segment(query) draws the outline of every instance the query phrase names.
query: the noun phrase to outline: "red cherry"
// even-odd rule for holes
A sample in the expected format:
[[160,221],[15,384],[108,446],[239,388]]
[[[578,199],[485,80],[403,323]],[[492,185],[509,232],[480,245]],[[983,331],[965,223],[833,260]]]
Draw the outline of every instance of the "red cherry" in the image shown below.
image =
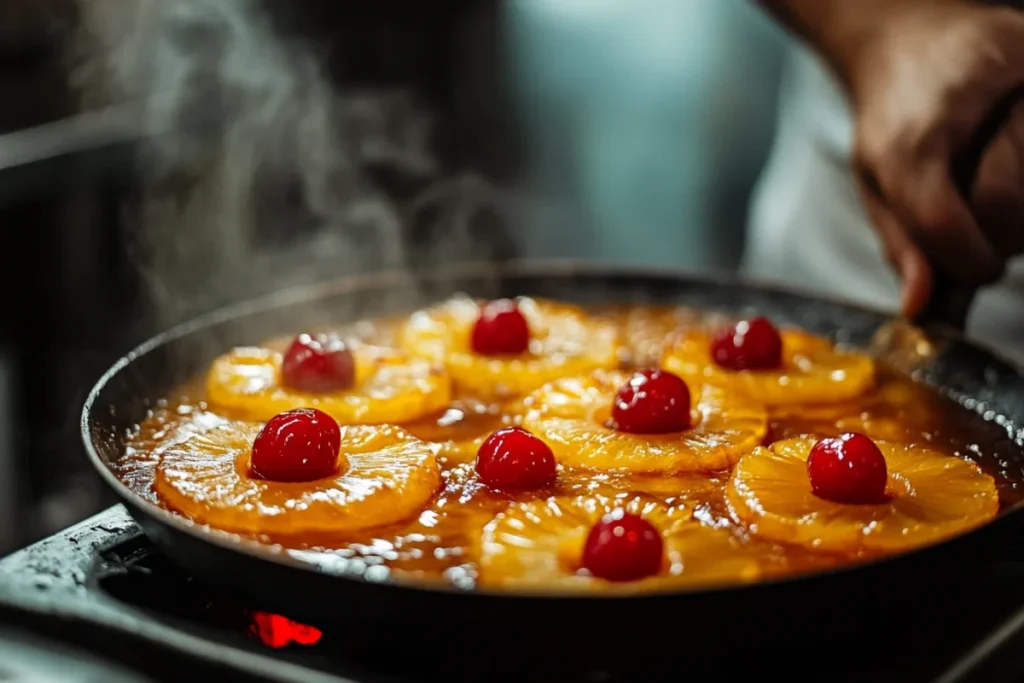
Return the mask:
[[480,314],[473,327],[471,337],[471,346],[473,351],[482,355],[505,355],[520,354],[528,351],[530,339],[530,331],[528,323],[515,301],[504,299],[490,302],[482,307]]
[[347,390],[353,387],[355,380],[355,361],[352,351],[338,338],[328,335],[318,335],[314,337],[307,334],[301,334],[291,343],[284,356],[281,369],[281,381],[285,387],[299,391],[311,393],[324,393]]
[[334,419],[322,411],[308,408],[301,408],[276,415],[267,422],[255,439],[252,447],[250,465],[250,475],[257,478],[281,482],[310,482],[330,476],[336,472],[340,448],[340,427]]
[[711,351],[712,358],[717,365],[733,371],[778,369],[782,364],[782,340],[778,331],[770,321],[763,317],[758,317],[748,321],[742,321],[733,326],[720,331],[712,340]]
[[519,427],[508,427],[497,430],[488,437],[479,448],[476,463],[476,470],[482,481],[492,487],[506,489],[522,489],[542,487],[554,481],[556,474],[556,462],[552,451],[546,443],[528,431]]
[[813,447],[807,461],[808,475],[814,494],[823,499],[834,502],[852,504],[876,504],[884,501],[888,476],[885,458],[877,446],[866,435],[855,433],[846,433],[837,438],[827,438],[820,441]]
[[658,530],[645,519],[618,509],[606,515],[591,528],[586,540],[583,553],[583,565],[593,576],[611,581],[632,581],[655,575],[661,570],[663,559],[663,540]]
[[611,415],[611,426],[618,431],[637,434],[663,434],[685,431],[691,427],[691,399],[688,387],[680,377],[662,370],[644,370],[634,374],[630,380],[618,390],[613,403]]

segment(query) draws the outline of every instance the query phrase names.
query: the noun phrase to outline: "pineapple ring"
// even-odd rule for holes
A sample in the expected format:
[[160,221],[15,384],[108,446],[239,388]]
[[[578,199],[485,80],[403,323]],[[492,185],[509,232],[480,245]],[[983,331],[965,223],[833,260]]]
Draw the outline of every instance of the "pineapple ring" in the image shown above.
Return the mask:
[[[603,591],[644,592],[674,586],[680,587],[755,580],[761,573],[758,561],[745,552],[741,541],[727,529],[708,527],[693,519],[691,509],[680,506],[669,506],[643,495],[609,497],[586,495],[549,498],[516,505],[499,514],[485,526],[481,537],[478,561],[481,586],[562,592]],[[661,531],[665,545],[665,561],[660,575],[628,583],[610,582],[590,576],[579,564],[589,529],[603,516],[617,507],[645,518]]]
[[245,419],[265,421],[282,412],[303,407],[314,407],[330,415],[343,424],[381,424],[406,422],[443,409],[451,398],[450,380],[446,372],[422,359],[413,358],[392,349],[353,342],[349,344],[355,360],[355,384],[353,389],[325,394],[311,394],[290,389],[280,384],[280,372],[283,354],[269,348],[239,347],[215,360],[207,376],[207,393],[211,403],[234,412]]
[[698,326],[703,318],[698,311],[689,308],[652,305],[638,305],[624,308],[618,307],[597,313],[597,317],[613,322],[618,328],[620,336],[619,360],[621,366],[636,367],[653,367],[659,363],[668,343],[684,331]]
[[401,425],[412,435],[425,441],[440,444],[440,455],[447,466],[474,462],[481,444],[495,431],[505,427],[518,425],[521,421],[522,401],[518,400],[497,403],[480,401],[472,399],[454,400],[444,411]]
[[848,505],[823,500],[812,493],[806,462],[816,438],[797,438],[778,442],[742,458],[736,467],[727,490],[727,499],[734,513],[758,535],[776,541],[796,544],[816,549],[849,552],[860,550],[890,552],[931,544],[983,524],[999,512],[999,499],[994,480],[973,463],[924,448],[888,442],[876,442],[885,457],[889,472],[888,501],[878,505]]
[[932,396],[928,390],[907,380],[888,377],[878,382],[870,394],[836,402],[805,404],[782,404],[771,408],[771,416],[785,419],[789,418],[819,421],[835,421],[859,415],[865,412],[884,409],[888,412],[897,412],[901,415],[908,414],[919,421],[922,415],[928,412],[920,410]]
[[701,511],[702,519],[726,519],[727,510],[717,510],[724,499],[724,489],[728,481],[728,475],[711,477],[700,474],[686,474],[669,477],[574,469],[560,467],[555,481],[547,487],[513,493],[496,491],[481,481],[473,463],[465,463],[443,469],[444,489],[435,501],[434,506],[443,507],[453,501],[458,503],[457,508],[466,504],[473,509],[489,509],[488,519],[513,503],[523,503],[551,497],[595,497],[612,498],[639,495],[668,505],[681,506]]
[[172,508],[199,523],[230,532],[288,536],[323,533],[345,533],[402,521],[416,515],[432,498],[442,482],[436,460],[436,448],[394,427],[347,426],[341,428],[341,450],[345,463],[337,475],[311,482],[287,483],[255,479],[248,476],[251,445],[262,427],[259,423],[235,422],[196,435],[166,451],[158,464],[155,489],[159,497]]
[[607,472],[595,472],[591,470],[563,470],[562,480],[581,482],[575,490],[598,496],[618,496],[626,492],[632,495],[640,494],[660,501],[668,505],[684,504],[693,507],[706,507],[713,502],[721,499],[724,487],[728,480],[728,473],[718,476],[709,476],[703,473],[687,473],[670,476],[661,476],[656,474]]
[[535,407],[524,417],[523,426],[546,442],[552,449],[559,463],[566,466],[642,473],[662,472],[673,473],[723,470],[736,463],[740,456],[762,443],[767,429],[767,413],[763,406],[742,394],[711,385],[704,385],[695,392],[695,405],[691,412],[693,427],[686,432],[663,435],[642,435],[620,432],[606,426],[616,391],[631,378],[631,373],[620,371],[597,371],[586,377],[562,379],[544,386],[530,397]]
[[681,336],[662,357],[662,367],[690,381],[700,381],[742,390],[754,398],[770,406],[805,403],[842,402],[862,395],[874,385],[874,361],[865,355],[838,351],[826,340],[805,332],[793,330],[782,330],[781,335],[783,342],[783,369],[775,371],[733,371],[722,368],[713,362],[710,351],[712,338],[706,331],[690,331]]
[[777,406],[771,412],[773,418],[794,421],[809,428],[806,433],[821,436],[853,432],[863,433],[874,440],[913,443],[922,442],[925,434],[935,429],[934,419],[934,396],[930,395],[922,388],[907,381],[887,378],[867,397],[835,403],[818,405],[798,404]]
[[566,375],[584,374],[598,368],[614,367],[618,364],[619,336],[617,327],[610,322],[591,318],[581,308],[547,300],[524,298],[518,300],[519,309],[528,322],[531,332],[530,351],[526,354],[508,357],[489,357],[473,353],[470,346],[472,328],[480,313],[480,303],[460,296],[437,307],[413,314],[399,333],[399,343],[406,350],[445,365],[459,390],[481,398],[503,398],[524,395],[544,384]]
[[911,423],[888,417],[870,415],[865,413],[857,416],[849,417],[838,420],[835,424],[837,435],[844,433],[855,432],[861,433],[876,441],[887,441],[905,444],[916,444],[924,441],[924,435],[927,430],[924,426],[918,427]]

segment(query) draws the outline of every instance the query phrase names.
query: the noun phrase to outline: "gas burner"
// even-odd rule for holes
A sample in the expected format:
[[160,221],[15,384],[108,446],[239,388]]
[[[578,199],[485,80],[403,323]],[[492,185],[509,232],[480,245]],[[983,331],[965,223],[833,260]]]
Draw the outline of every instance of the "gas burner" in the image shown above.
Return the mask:
[[[402,653],[388,652],[387,633],[338,633],[326,625],[301,624],[284,615],[262,612],[205,588],[171,563],[147,540],[122,507],[118,506],[0,561],[0,619],[21,629],[15,634],[0,633],[0,650],[17,647],[19,652],[54,652],[54,646],[22,645],[43,638],[61,643],[60,657],[72,661],[79,672],[97,670],[97,658],[111,661],[102,678],[122,682],[176,680],[199,673],[215,674],[220,681],[400,683],[429,680],[460,681],[500,680],[509,667],[496,666],[492,652],[476,657],[452,635],[450,650],[419,657],[403,648]],[[971,595],[945,595],[911,613],[881,615],[879,624],[865,625],[865,647],[857,642],[847,658],[817,657],[812,633],[793,635],[794,650],[756,661],[705,662],[693,653],[674,668],[692,673],[729,671],[732,678],[786,673],[788,680],[805,680],[950,683],[1018,681],[1024,672],[1024,661],[1015,655],[1024,639],[1024,561],[993,565]],[[611,683],[636,677],[605,672],[565,672],[552,663],[550,670],[528,674],[536,683]],[[1,658],[0,677],[11,674],[12,660]],[[509,653],[515,653],[515,643],[506,643]],[[521,671],[509,680],[523,680]],[[886,623],[900,626],[886,630]]]

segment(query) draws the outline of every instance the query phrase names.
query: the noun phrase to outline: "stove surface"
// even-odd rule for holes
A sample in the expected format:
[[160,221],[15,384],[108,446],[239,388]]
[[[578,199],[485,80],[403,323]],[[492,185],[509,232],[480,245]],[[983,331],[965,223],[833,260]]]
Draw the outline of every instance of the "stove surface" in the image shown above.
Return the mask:
[[154,679],[129,670],[105,658],[101,658],[58,641],[18,632],[12,629],[0,628],[0,681],[7,683],[154,683]]
[[[285,616],[260,612],[209,591],[178,569],[150,544],[122,507],[118,506],[0,561],[0,621],[18,630],[16,634],[0,639],[0,649],[30,637],[60,642],[138,673],[73,680],[177,680],[200,673],[216,675],[219,680],[384,683],[502,680],[502,664],[476,660],[452,637],[452,650],[428,661],[388,650],[387,633],[334,633],[291,621]],[[913,613],[883,614],[880,619],[905,623],[905,639],[873,638],[871,624],[865,624],[863,642],[850,643],[850,657],[816,656],[812,633],[793,635],[793,649],[754,661],[701,661],[698,647],[682,648],[673,675],[712,672],[729,680],[785,674],[788,680],[869,681],[911,683],[1024,682],[1024,657],[1016,656],[1024,642],[1024,562],[1005,562],[986,569],[971,594],[942,595]],[[601,672],[554,672],[555,668],[528,676],[533,683],[599,683],[657,679],[656,675]],[[86,661],[73,648],[58,655],[66,661]],[[509,643],[510,657],[515,655],[515,643]]]

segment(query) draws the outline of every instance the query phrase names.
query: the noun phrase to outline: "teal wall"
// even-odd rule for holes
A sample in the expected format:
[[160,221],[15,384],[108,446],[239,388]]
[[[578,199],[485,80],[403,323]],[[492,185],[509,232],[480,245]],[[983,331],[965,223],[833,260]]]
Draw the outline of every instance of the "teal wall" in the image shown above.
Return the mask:
[[550,197],[553,205],[570,207],[566,214],[554,214],[529,225],[526,237],[529,252],[546,256],[571,256],[693,268],[732,268],[738,261],[748,196],[770,144],[783,36],[750,0],[522,0],[505,3],[508,42],[517,93],[526,118],[532,189]]

